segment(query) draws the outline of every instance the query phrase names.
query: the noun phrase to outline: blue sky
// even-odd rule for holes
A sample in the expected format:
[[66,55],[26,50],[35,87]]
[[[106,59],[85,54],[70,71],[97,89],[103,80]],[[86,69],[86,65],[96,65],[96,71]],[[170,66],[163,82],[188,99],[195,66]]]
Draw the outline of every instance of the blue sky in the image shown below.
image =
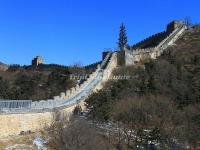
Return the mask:
[[152,34],[164,30],[167,23],[174,19],[181,19],[186,17],[190,17],[194,23],[200,22],[200,0],[0,0],[0,61],[10,64],[30,64],[32,58],[37,55],[40,55],[44,57],[46,63],[54,63],[66,65],[70,65],[80,61],[84,65],[96,62],[101,59],[101,53],[106,48],[115,48],[118,37],[118,31],[120,25],[123,21],[126,26],[129,44],[133,44]]

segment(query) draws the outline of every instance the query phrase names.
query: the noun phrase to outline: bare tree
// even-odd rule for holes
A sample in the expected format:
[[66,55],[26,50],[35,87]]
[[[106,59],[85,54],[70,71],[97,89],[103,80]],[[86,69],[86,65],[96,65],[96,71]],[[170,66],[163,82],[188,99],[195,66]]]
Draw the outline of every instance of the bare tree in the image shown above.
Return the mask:
[[192,21],[190,17],[185,17],[184,22],[187,27],[188,28],[192,27],[193,23],[192,25]]
[[120,121],[119,122],[123,125],[121,125],[119,130],[123,130],[122,133],[124,133],[119,135],[122,142],[125,142],[121,144],[128,145],[125,147],[129,148],[135,146],[141,145],[145,146],[144,145],[148,146],[149,141],[156,141],[160,143],[161,145],[163,142],[162,148],[165,148],[171,144],[171,140],[173,136],[173,132],[175,128],[172,128],[173,125],[172,120],[174,113],[173,109],[174,107],[172,102],[171,102],[166,98],[162,96],[154,96],[151,95],[147,96],[137,97],[139,96],[123,98],[123,100],[119,100],[119,101],[114,108],[113,114],[112,115],[114,120]]
[[47,128],[50,138],[49,144],[53,149],[58,150],[94,150],[92,149],[99,150],[103,150],[110,149],[109,145],[110,146],[103,136],[98,133],[94,127],[85,120],[73,116],[69,118],[69,116],[61,115],[61,113],[56,113],[54,121],[49,128]]

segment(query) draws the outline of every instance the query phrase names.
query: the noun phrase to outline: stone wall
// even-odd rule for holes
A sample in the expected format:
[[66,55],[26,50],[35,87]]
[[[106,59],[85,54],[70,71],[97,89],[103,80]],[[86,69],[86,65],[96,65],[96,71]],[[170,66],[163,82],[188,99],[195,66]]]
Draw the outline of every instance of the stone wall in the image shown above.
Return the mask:
[[[18,111],[3,113],[0,114],[0,137],[5,137],[11,135],[15,135],[20,134],[21,131],[26,131],[30,130],[33,132],[37,132],[38,130],[42,130],[44,126],[47,126],[51,124],[54,116],[55,116],[55,109],[67,114],[70,115],[77,104],[84,108],[84,101],[93,91],[97,89],[101,89],[103,84],[108,78],[103,79],[103,76],[110,76],[117,63],[116,53],[111,54],[110,52],[102,62],[102,64],[98,66],[97,70],[92,74],[90,76],[88,80],[86,81],[80,86],[75,87],[75,88],[68,91],[62,93],[58,96],[55,97],[55,100],[41,101],[32,103],[32,109],[30,110],[25,110],[17,112]],[[71,97],[72,101],[76,95],[78,95],[76,98],[78,99],[77,103],[68,102]],[[85,94],[85,97],[80,97],[79,91]],[[104,68],[106,69],[101,69]]]
[[[84,66],[85,70],[90,73],[90,72],[94,72],[98,66],[100,64],[101,64],[102,61],[100,61],[98,62]],[[102,60],[104,60],[103,58]]]
[[[180,25],[180,24],[175,26],[176,28],[164,39],[160,42],[157,46],[143,49],[139,49],[125,50],[123,55],[120,56],[123,57],[124,55],[124,64],[127,65],[132,65],[137,63],[138,62],[148,59],[155,59],[160,56],[163,52],[168,46],[173,45],[173,44],[182,34],[187,28],[186,27],[184,24]],[[121,54],[121,52],[118,53]]]
[[112,74],[113,70],[117,67],[118,63],[118,61],[117,63],[118,59],[117,52],[113,52],[115,53],[112,53],[112,55],[104,71],[103,72],[103,76],[102,74],[103,78],[101,82],[99,82],[99,84],[95,87],[94,91],[96,91],[102,89],[106,81],[107,81],[112,78]]
[[184,21],[177,21],[175,20],[171,22],[167,25],[166,30],[167,33],[171,33],[177,28],[179,27],[177,26],[181,26],[179,25],[184,23]]
[[94,80],[98,74],[100,69],[100,65],[99,64],[94,73],[93,71],[89,76],[89,78],[80,85],[77,84],[76,87],[72,87],[72,88],[64,92],[61,92],[60,95],[56,96],[54,96],[54,99],[45,100],[35,101],[31,103],[31,109],[24,109],[22,108],[19,110],[14,109],[8,110],[5,111],[9,113],[9,110],[11,113],[16,112],[20,112],[18,111],[25,112],[29,112],[37,110],[50,109],[51,109],[65,105],[66,101],[67,102],[83,90],[84,90],[84,88],[90,84],[92,80]]
[[142,49],[151,47],[155,47],[156,46],[164,39],[169,35],[169,33],[165,31],[158,33],[147,38],[136,44],[132,46],[132,49]]
[[[21,131],[25,131],[30,130],[34,132],[42,129],[45,125],[49,125],[52,121],[54,114],[55,116],[54,110],[55,108],[62,111],[64,113],[71,114],[74,107],[78,104],[84,106],[84,101],[94,90],[98,90],[102,88],[104,83],[112,77],[112,72],[116,67],[118,63],[118,55],[115,51],[114,53],[108,53],[105,58],[93,74],[91,74],[87,81],[86,81],[81,85],[71,89],[65,92],[60,93],[60,95],[54,97],[54,100],[42,101],[32,103],[32,110],[27,112],[26,111],[20,112],[0,113],[0,137],[4,137],[6,136],[19,134]],[[139,61],[145,57],[149,57],[153,59],[157,57],[163,52],[165,48],[174,43],[177,39],[185,30],[185,26],[178,28],[165,39],[156,47],[148,49],[138,49],[134,51],[129,51],[124,53],[128,60],[125,60],[125,64],[130,64],[136,62],[134,61]],[[84,95],[83,98],[80,94]],[[131,55],[132,52],[132,57]]]
[[158,46],[159,43],[165,39],[177,28],[182,24],[184,23],[181,21],[173,21],[169,23],[166,27],[166,31],[161,32],[153,35],[137,43],[130,48],[133,49],[143,49],[150,48]]
[[108,64],[103,72],[103,80],[102,81],[103,83],[107,81],[112,77],[112,73],[113,71],[117,66],[117,53],[115,52],[113,53],[112,54],[112,55],[108,63]]
[[[21,131],[30,131],[34,132],[41,131],[45,126],[49,126],[52,122],[56,113],[57,112],[53,110],[51,111],[38,112],[24,113],[5,114],[1,114],[0,117],[0,138],[5,137],[12,135],[16,135],[20,134]],[[74,109],[75,105],[67,108],[59,109],[60,112],[66,114],[71,115],[71,114]],[[84,107],[84,102],[80,103],[81,106]]]
[[127,63],[125,63],[125,58],[124,60],[125,56],[125,51],[118,51],[117,54],[117,63],[119,66],[123,66]]

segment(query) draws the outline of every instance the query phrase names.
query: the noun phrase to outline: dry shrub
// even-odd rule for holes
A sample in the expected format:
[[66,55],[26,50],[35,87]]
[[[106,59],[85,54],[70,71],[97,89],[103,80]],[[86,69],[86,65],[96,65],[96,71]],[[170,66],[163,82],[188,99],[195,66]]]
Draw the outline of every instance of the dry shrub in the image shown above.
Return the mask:
[[102,150],[111,149],[111,148],[104,136],[100,135],[93,125],[90,124],[85,120],[78,117],[73,117],[75,116],[70,117],[57,112],[55,116],[54,122],[52,123],[50,127],[45,129],[49,132],[48,133],[50,138],[49,142],[49,146],[54,149],[57,150]]

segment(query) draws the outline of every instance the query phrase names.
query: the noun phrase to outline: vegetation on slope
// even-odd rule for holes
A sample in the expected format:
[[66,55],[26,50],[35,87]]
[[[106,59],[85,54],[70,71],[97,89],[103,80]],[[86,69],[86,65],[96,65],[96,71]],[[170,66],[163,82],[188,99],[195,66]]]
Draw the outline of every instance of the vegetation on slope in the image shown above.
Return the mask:
[[[188,144],[195,150],[200,140],[200,62],[200,27],[196,26],[189,30],[177,41],[175,45],[167,49],[165,53],[158,59],[153,61],[148,62],[139,66],[126,67],[122,67],[115,70],[114,75],[127,75],[132,77],[128,80],[109,81],[103,90],[93,94],[87,99],[87,106],[90,110],[90,117],[93,119],[106,121],[111,120],[118,123],[123,130],[124,135],[119,135],[119,144],[123,145],[123,144],[130,148],[140,145],[146,146],[148,148],[155,145],[155,143],[159,143],[159,147],[162,149],[167,149],[176,145],[183,147]],[[130,136],[130,131],[134,131],[137,136],[134,138]]]
[[55,116],[54,121],[51,125],[51,126],[46,128],[47,133],[49,138],[48,144],[50,149],[55,150],[106,150],[114,150],[113,146],[109,143],[108,139],[97,130],[94,126],[94,125],[88,123],[87,121],[76,116],[73,116],[69,118],[69,116],[62,115],[58,112]]
[[[77,80],[75,79],[70,79],[70,75],[75,75],[88,74],[92,72],[93,70],[91,67],[87,68],[76,66],[69,67],[57,65],[46,65],[42,64],[37,67],[31,66],[24,66],[14,65],[10,66],[8,70],[6,71],[0,71],[0,99],[12,99],[16,100],[20,99],[25,100],[39,100],[53,98],[53,96],[59,95],[60,93],[65,91],[69,89],[77,84]],[[92,67],[95,68],[95,66]]]

